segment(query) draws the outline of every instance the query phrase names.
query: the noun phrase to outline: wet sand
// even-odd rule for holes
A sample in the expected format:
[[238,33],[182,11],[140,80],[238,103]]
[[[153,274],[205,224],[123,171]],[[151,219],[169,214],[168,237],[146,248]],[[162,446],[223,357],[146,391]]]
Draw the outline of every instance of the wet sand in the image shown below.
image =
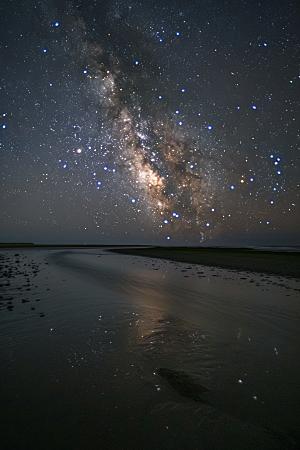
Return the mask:
[[210,450],[214,448],[248,450],[287,450],[299,448],[300,395],[298,385],[299,375],[300,283],[297,279],[228,270],[197,264],[184,263],[163,259],[116,254],[100,248],[24,248],[0,250],[0,353],[2,369],[0,373],[0,442],[5,450],[18,448],[34,450],[60,448],[78,450],[85,448],[106,450],[115,449]]
[[186,263],[217,267],[231,270],[246,271],[276,275],[296,278],[300,278],[300,252],[266,251],[260,251],[242,248],[216,248],[174,247],[155,247],[153,248],[136,248],[116,249],[110,250],[117,253],[163,259]]

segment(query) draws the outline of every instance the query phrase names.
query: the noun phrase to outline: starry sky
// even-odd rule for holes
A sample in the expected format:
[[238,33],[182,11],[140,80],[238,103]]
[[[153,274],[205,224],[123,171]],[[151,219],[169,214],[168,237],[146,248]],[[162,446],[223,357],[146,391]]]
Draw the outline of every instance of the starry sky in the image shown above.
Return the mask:
[[143,1],[55,0],[9,0],[1,2],[0,77],[0,241],[47,243],[66,243],[190,245],[213,245],[300,244],[300,169],[300,35],[299,31],[300,5],[299,1],[273,0]]

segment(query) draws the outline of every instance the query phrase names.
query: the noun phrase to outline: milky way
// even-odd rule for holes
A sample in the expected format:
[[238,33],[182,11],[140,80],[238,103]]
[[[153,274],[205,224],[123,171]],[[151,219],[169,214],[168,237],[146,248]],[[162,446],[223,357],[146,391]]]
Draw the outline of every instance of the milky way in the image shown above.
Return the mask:
[[143,73],[136,71],[136,66],[141,65],[137,59],[130,68],[123,67],[122,62],[111,54],[107,54],[100,45],[86,45],[84,53],[83,72],[89,78],[87,89],[91,89],[95,94],[97,107],[102,111],[103,120],[102,125],[113,144],[110,151],[114,156],[114,170],[118,170],[130,185],[134,196],[130,201],[134,204],[138,202],[147,213],[155,228],[164,226],[167,230],[179,232],[188,229],[199,234],[202,240],[204,226],[209,226],[207,221],[211,207],[211,202],[215,200],[212,178],[211,172],[212,158],[203,154],[196,138],[192,139],[189,132],[181,132],[175,122],[176,111],[168,117],[165,112],[159,111],[158,99],[154,100],[150,109],[148,102],[146,115],[143,111],[139,97],[144,95],[136,92],[141,84],[146,84]]
[[209,6],[198,2],[177,3],[91,2],[29,2],[24,8],[20,7],[14,18],[12,5],[6,7],[6,21],[11,23],[11,32],[5,36],[1,49],[5,62],[0,91],[2,115],[1,148],[3,183],[2,229],[4,239],[41,240],[83,242],[123,242],[194,243],[237,238],[249,243],[265,239],[298,238],[299,212],[299,66],[299,40],[294,17],[299,11],[296,6],[285,7],[278,1],[273,11],[270,3],[249,6],[211,2]]

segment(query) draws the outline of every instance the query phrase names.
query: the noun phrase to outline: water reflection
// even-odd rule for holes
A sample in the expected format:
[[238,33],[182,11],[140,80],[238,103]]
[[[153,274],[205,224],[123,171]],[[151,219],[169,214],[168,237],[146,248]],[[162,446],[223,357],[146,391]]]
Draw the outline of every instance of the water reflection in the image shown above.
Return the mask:
[[[11,439],[18,433],[34,445],[30,448],[55,448],[54,429],[65,448],[192,448],[199,448],[199,438],[203,449],[209,449],[221,442],[224,449],[232,449],[233,439],[240,449],[257,448],[287,448],[292,445],[292,431],[297,429],[297,419],[300,415],[297,380],[300,373],[299,362],[295,357],[298,347],[299,313],[299,293],[276,279],[266,278],[264,282],[256,276],[237,274],[184,264],[107,254],[98,250],[54,250],[32,258],[45,264],[36,277],[35,288],[27,293],[28,303],[21,303],[22,292],[13,312],[6,311],[1,323],[3,336],[1,351],[8,362],[8,371],[1,376],[1,385],[6,393],[2,400],[1,420]],[[210,404],[199,405],[176,392],[158,373],[161,367],[184,371],[197,381],[210,389]],[[38,297],[43,305],[44,317],[30,313],[30,306]],[[18,274],[11,292],[17,297]],[[36,430],[41,427],[46,430],[43,435]],[[15,425],[17,416],[22,419]]]

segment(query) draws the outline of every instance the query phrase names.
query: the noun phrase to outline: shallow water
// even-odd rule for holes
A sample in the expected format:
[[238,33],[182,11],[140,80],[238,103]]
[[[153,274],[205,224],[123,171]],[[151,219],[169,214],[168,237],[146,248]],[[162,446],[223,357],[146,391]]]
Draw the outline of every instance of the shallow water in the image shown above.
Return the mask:
[[[2,251],[2,268],[0,309],[1,407],[1,440],[5,448],[124,449],[147,448],[174,449],[278,449],[299,448],[300,391],[298,385],[300,377],[299,341],[300,319],[300,281],[260,274],[236,272],[154,259],[112,254],[100,249],[60,249],[11,249]],[[209,388],[211,392],[203,394],[203,403],[181,396],[157,372],[162,367],[185,371],[197,382]]]

